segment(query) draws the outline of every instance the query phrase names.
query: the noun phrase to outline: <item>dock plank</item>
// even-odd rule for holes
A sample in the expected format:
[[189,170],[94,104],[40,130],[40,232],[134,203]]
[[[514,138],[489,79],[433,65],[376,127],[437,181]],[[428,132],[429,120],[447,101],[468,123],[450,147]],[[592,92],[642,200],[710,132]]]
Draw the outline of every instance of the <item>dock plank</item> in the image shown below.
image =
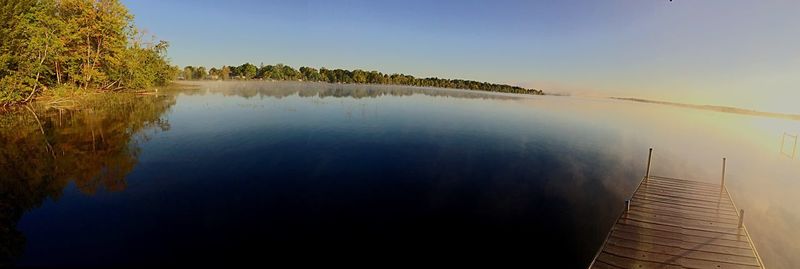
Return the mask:
[[683,208],[675,207],[665,207],[653,204],[648,204],[638,203],[631,205],[631,210],[639,210],[645,212],[651,212],[665,214],[667,215],[672,214],[683,216],[722,221],[729,221],[733,223],[738,223],[738,216],[731,214],[723,214],[719,212],[714,213],[692,210],[688,210]]
[[743,248],[737,248],[714,245],[703,243],[686,242],[678,240],[673,240],[670,242],[653,237],[645,237],[627,236],[616,233],[607,241],[611,244],[637,244],[646,248],[658,246],[669,248],[677,249],[692,250],[700,252],[704,252],[729,255],[755,259],[753,252],[751,250]]
[[614,255],[607,252],[603,251],[598,256],[596,260],[605,263],[611,264],[614,266],[621,268],[652,268],[675,269],[682,269],[685,267],[673,265],[642,260],[628,258],[626,257]]
[[718,231],[727,233],[738,234],[738,224],[722,223],[712,222],[676,217],[644,213],[632,210],[627,213],[629,218],[637,220],[660,223],[662,224],[674,226],[679,226],[683,228],[694,228],[713,231]]
[[615,266],[604,262],[600,260],[599,260],[594,264],[594,268],[605,269],[621,269],[622,267]]
[[718,186],[713,187],[691,186],[669,182],[651,180],[643,183],[643,187],[652,186],[660,186],[662,187],[683,190],[698,192],[716,193],[720,192],[724,192],[724,189],[722,189]]
[[758,265],[751,265],[702,259],[690,258],[686,255],[673,255],[650,252],[640,249],[622,247],[609,244],[604,250],[605,252],[612,253],[618,256],[639,260],[679,266],[687,268],[729,268],[748,269],[759,268]]
[[718,208],[707,208],[694,206],[690,206],[673,203],[671,203],[668,201],[646,200],[639,200],[632,205],[639,205],[655,207],[669,209],[674,209],[687,210],[692,211],[698,213],[702,213],[722,215],[732,217],[738,220],[738,216],[734,210],[725,210]]
[[702,206],[714,208],[718,208],[730,210],[735,210],[732,204],[728,203],[724,203],[720,201],[708,199],[701,199],[686,197],[675,195],[668,195],[659,193],[649,192],[635,194],[634,198],[639,197],[645,199],[656,200],[654,199],[667,200],[676,203],[687,205]]
[[685,189],[666,186],[654,184],[645,184],[647,185],[642,186],[643,189],[654,192],[663,192],[668,193],[674,195],[697,196],[702,197],[723,197],[727,196],[727,192],[720,192],[719,190],[709,191],[693,189]]
[[656,180],[669,181],[678,182],[683,184],[704,185],[714,187],[719,187],[719,184],[708,182],[691,179],[681,179],[668,177],[652,175],[648,178],[651,180]]
[[727,238],[721,238],[692,236],[657,230],[629,228],[620,228],[613,231],[612,236],[615,236],[635,240],[650,240],[652,243],[658,241],[677,245],[681,245],[684,243],[693,243],[720,246],[724,247],[745,249],[749,250],[749,242],[742,240]]
[[641,188],[649,193],[659,193],[668,195],[679,196],[688,198],[705,199],[716,201],[729,202],[725,198],[728,196],[726,192],[714,191],[685,190],[681,189],[654,185],[646,185]]
[[689,219],[705,221],[723,223],[734,224],[738,225],[738,220],[730,217],[721,215],[703,214],[698,214],[691,212],[682,211],[668,210],[661,208],[655,208],[638,205],[631,205],[631,211],[640,212],[646,214],[652,214],[675,217],[685,218]]
[[686,201],[680,201],[671,199],[667,197],[644,196],[643,194],[636,194],[632,197],[635,199],[640,199],[645,202],[657,202],[665,204],[688,207],[707,209],[711,210],[724,211],[729,213],[731,212],[735,213],[735,209],[725,206],[717,206],[712,204],[694,203],[690,203]]

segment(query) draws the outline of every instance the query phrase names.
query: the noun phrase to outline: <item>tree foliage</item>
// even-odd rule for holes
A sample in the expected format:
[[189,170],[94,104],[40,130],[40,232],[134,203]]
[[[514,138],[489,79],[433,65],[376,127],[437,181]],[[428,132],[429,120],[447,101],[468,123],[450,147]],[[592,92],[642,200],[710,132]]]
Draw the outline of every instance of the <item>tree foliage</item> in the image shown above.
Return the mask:
[[85,90],[92,89],[110,90],[129,89],[138,89],[166,83],[176,75],[176,68],[169,65],[166,55],[168,44],[163,41],[146,41],[133,25],[133,17],[119,0],[32,0],[28,1],[1,1],[0,6],[0,82],[0,103],[10,103],[30,100],[34,95],[55,87],[72,87]]
[[[297,80],[323,82],[338,83],[375,84],[404,85],[427,87],[452,88],[498,92],[532,94],[540,95],[544,93],[540,90],[531,89],[515,86],[474,81],[470,80],[433,78],[416,78],[410,75],[400,74],[385,74],[378,71],[332,69],[327,69],[323,67],[318,70],[311,67],[300,67],[299,70],[283,64],[271,65],[262,65],[260,68],[248,63],[232,68],[224,66],[220,69],[220,74],[216,79],[246,79],[281,80],[293,81]],[[201,79],[195,76],[184,76],[185,79]],[[186,66],[184,73],[189,72],[194,67]],[[226,75],[225,69],[230,69],[230,73]]]

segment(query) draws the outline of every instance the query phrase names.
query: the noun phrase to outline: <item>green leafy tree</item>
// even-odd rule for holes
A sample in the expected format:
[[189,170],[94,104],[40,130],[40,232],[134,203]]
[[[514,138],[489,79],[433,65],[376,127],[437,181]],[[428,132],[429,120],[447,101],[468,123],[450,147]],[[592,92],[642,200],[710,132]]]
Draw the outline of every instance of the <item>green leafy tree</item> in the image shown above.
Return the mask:
[[177,76],[178,70],[167,62],[162,60],[165,56],[169,44],[164,41],[160,41],[154,45],[143,45],[139,42],[135,42],[132,47],[126,50],[123,54],[120,68],[109,73],[112,78],[116,81],[111,89],[120,89],[124,88],[135,89],[149,88],[148,87],[164,85]]
[[0,49],[4,52],[0,58],[3,69],[0,74],[0,101],[15,101],[28,100],[39,90],[45,88],[50,83],[49,79],[52,72],[51,64],[53,63],[54,55],[61,53],[65,50],[63,42],[58,37],[63,30],[64,24],[55,15],[54,5],[52,1],[38,1],[31,5],[27,11],[14,16],[13,29],[7,29],[4,34],[7,38]]
[[297,80],[302,79],[302,75],[300,72],[293,68],[289,66],[283,65],[281,68],[281,72],[284,76],[284,79],[289,80]]
[[312,68],[308,67],[300,67],[299,71],[302,75],[304,80],[311,81],[320,81],[324,80],[317,69]]
[[239,69],[239,76],[240,76],[245,79],[250,79],[255,78],[257,73],[258,69],[256,66],[249,63],[246,63],[236,68]]
[[262,65],[257,71],[256,77],[258,78],[267,79],[275,79],[280,80],[282,79],[282,75],[279,71],[275,70],[275,66],[269,65]]
[[332,79],[332,72],[328,69],[324,67],[321,67],[319,71],[320,75],[320,81],[324,81],[333,83],[334,82],[335,82],[333,77]]
[[93,89],[98,90],[134,89],[163,84],[177,76],[177,69],[169,64],[166,58],[167,42],[142,41],[127,9],[119,0],[19,0],[15,1],[0,1],[0,103],[11,103],[31,100],[34,95],[58,87],[75,87],[85,90]]
[[355,83],[366,83],[368,82],[367,78],[368,74],[362,70],[355,70],[353,71],[352,72],[352,78]]
[[119,68],[122,64],[120,57],[128,47],[130,33],[134,28],[132,24],[132,17],[122,3],[116,0],[60,0],[58,5],[60,8],[59,13],[63,18],[74,30],[67,41],[67,46],[81,54],[75,55],[72,61],[79,60],[81,64],[71,71],[75,74],[71,78],[85,89],[93,86],[104,88],[115,81],[110,81],[108,74],[111,69]]

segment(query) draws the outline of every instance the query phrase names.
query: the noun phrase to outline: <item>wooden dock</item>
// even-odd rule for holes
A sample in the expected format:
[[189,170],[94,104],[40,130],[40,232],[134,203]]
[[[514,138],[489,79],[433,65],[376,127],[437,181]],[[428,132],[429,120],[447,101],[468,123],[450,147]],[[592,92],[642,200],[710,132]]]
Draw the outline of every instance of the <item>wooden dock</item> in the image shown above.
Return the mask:
[[743,223],[744,211],[737,209],[724,184],[725,161],[723,158],[723,176],[720,184],[656,176],[651,176],[649,172],[650,160],[646,174],[629,200],[625,201],[625,208],[609,232],[605,241],[588,268],[765,268]]

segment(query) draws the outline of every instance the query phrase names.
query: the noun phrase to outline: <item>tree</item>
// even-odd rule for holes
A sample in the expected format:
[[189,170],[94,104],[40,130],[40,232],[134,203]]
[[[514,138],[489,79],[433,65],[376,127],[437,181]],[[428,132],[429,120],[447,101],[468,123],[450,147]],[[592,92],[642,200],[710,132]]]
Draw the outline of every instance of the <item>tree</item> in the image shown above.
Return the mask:
[[257,73],[256,78],[282,80],[283,78],[282,73],[281,75],[280,69],[278,69],[274,66],[270,65],[266,65],[266,66],[262,64],[262,65],[257,71]]
[[249,63],[245,63],[237,68],[239,70],[239,74],[242,78],[247,79],[251,79],[255,77],[257,73],[258,69],[256,66]]
[[386,82],[385,78],[383,74],[377,71],[371,71],[367,76],[367,83],[378,84],[385,84]]
[[193,77],[196,79],[202,80],[206,79],[208,73],[207,72],[205,67],[201,66],[196,69],[195,68],[195,73]]
[[109,81],[108,73],[114,69],[119,68],[121,64],[120,57],[127,48],[130,34],[132,30],[132,17],[122,3],[116,0],[60,0],[59,5],[59,12],[68,25],[76,30],[68,37],[67,46],[79,53],[73,60],[79,60],[80,64],[74,69],[72,78],[86,90],[91,86],[105,87],[114,81]]
[[75,87],[82,89],[116,90],[125,88],[134,89],[163,84],[176,77],[177,69],[169,64],[166,58],[167,43],[162,41],[144,41],[133,24],[132,17],[124,5],[118,0],[20,0],[0,2],[0,103],[8,103],[28,101],[36,94],[57,87]]
[[64,24],[55,17],[54,2],[50,1],[38,1],[29,6],[28,10],[14,16],[13,28],[4,30],[2,34],[6,37],[0,49],[3,53],[0,57],[0,101],[12,101],[29,100],[40,89],[44,87],[42,80],[48,80],[52,71],[51,65],[55,55],[64,52],[64,44],[58,37],[64,29]]
[[362,70],[354,70],[352,73],[352,77],[354,82],[357,83],[367,83],[367,73]]
[[281,73],[284,75],[284,79],[289,80],[297,80],[302,79],[302,75],[300,72],[289,66],[283,65],[281,63],[282,68],[281,69]]
[[329,69],[328,69],[324,67],[321,67],[319,71],[320,75],[320,81],[333,82],[334,82],[332,78],[331,79],[332,73]]
[[124,88],[135,89],[139,89],[151,87],[157,85],[164,85],[177,76],[178,71],[176,67],[170,66],[167,62],[162,60],[169,45],[166,41],[160,41],[155,45],[144,44],[139,41],[133,43],[132,47],[124,51],[121,62],[121,66],[117,69],[109,73],[109,77],[116,82],[112,84],[110,89],[120,89]]
[[38,1],[32,0],[18,0],[16,1],[4,1],[0,2],[0,40],[7,40],[10,30],[14,28],[17,22],[16,17],[30,10],[30,8]]
[[215,80],[220,79],[220,69],[214,68],[212,67],[209,71],[208,73],[210,78]]
[[226,80],[230,79],[231,74],[231,70],[230,67],[226,66],[223,66],[220,71],[220,75],[221,79]]
[[302,75],[304,80],[311,81],[319,81],[323,80],[323,78],[317,70],[313,68],[307,67],[300,67],[299,71]]
[[194,67],[192,66],[186,66],[183,71],[182,74],[185,80],[191,80],[196,78],[195,76],[196,72]]

